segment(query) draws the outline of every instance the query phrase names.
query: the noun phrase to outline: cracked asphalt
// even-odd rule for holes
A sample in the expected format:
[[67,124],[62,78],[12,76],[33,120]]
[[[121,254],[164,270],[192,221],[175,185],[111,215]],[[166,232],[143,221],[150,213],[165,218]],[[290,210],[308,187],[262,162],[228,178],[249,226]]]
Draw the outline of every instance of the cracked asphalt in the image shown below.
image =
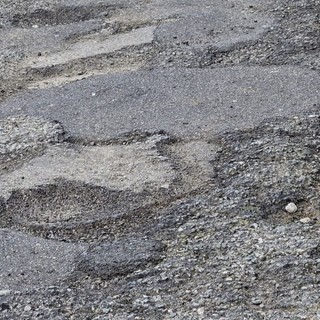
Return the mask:
[[319,319],[320,315],[320,222],[319,177],[320,121],[320,0],[288,0],[196,1],[138,0],[120,1],[0,0],[0,319],[93,319],[97,320],[148,319]]

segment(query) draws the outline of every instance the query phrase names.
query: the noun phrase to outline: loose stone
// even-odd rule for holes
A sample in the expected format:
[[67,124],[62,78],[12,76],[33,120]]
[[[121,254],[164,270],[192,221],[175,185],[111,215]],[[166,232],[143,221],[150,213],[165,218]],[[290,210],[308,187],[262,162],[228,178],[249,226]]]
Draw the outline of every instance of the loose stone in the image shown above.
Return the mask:
[[253,298],[252,300],[252,304],[255,305],[261,305],[262,303],[263,302],[259,299]]
[[31,305],[26,305],[24,309],[24,311],[28,312],[32,310],[32,309]]
[[10,295],[11,291],[12,290],[0,290],[0,296],[5,296]]
[[288,204],[285,208],[285,210],[289,213],[295,213],[298,209],[296,205],[294,205],[296,204],[292,202]]
[[312,221],[311,220],[309,217],[306,217],[301,219],[300,220],[301,223],[306,224]]

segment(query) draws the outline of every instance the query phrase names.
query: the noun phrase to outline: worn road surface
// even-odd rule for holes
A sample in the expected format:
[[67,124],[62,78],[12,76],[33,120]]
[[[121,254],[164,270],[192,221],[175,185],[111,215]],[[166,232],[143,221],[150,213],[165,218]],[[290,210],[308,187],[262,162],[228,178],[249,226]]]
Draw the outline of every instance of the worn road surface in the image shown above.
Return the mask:
[[320,12],[320,0],[229,0],[170,0],[72,0],[0,0],[0,319],[106,320],[145,319],[209,320],[238,319],[320,319]]

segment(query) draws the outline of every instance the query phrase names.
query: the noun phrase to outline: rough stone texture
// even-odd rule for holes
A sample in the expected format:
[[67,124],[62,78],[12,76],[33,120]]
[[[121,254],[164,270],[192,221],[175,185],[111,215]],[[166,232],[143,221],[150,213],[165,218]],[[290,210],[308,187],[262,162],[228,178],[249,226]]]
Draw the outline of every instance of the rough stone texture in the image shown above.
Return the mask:
[[[98,2],[85,0],[0,0],[0,254],[0,319],[34,319],[111,319],[184,319],[258,319],[318,319],[320,293],[319,262],[319,150],[320,106],[319,77],[319,0],[212,1],[180,0],[103,0]],[[295,203],[297,210],[288,210],[288,203]]]
[[[318,165],[319,125],[319,115],[310,115],[305,118],[296,118],[276,120],[262,124],[255,130],[227,134],[222,137],[220,154],[212,163],[215,168],[214,180],[216,184],[223,187],[223,199],[228,200],[230,207],[234,213],[240,213],[239,209],[246,215],[267,217],[271,215],[271,220],[275,221],[282,216],[288,203],[293,202],[300,207],[307,207],[311,215],[317,216],[318,198],[316,191],[319,185],[318,176],[319,169]],[[294,216],[284,214],[290,219]]]
[[128,274],[152,264],[159,262],[161,260],[164,246],[161,242],[148,239],[143,239],[125,238],[120,241],[116,241],[107,243],[99,243],[90,247],[88,251],[82,254],[78,259],[77,271],[78,270],[92,276],[101,278],[107,280],[115,277],[124,276]]
[[15,117],[11,117],[0,120],[0,172],[5,172],[15,167],[16,167],[24,161],[40,154],[49,144],[63,142],[65,138],[65,132],[61,124],[56,121],[53,122],[38,118],[23,116],[19,116]]

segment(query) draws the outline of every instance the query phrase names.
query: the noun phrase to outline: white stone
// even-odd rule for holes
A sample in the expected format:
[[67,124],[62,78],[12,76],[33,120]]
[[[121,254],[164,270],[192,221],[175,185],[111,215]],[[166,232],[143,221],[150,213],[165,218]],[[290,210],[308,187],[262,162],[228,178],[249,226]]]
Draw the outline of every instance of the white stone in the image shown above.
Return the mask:
[[24,309],[24,311],[28,312],[32,310],[32,309],[31,305],[26,305]]
[[289,213],[295,213],[298,209],[296,205],[294,205],[296,204],[292,202],[288,204],[285,208],[285,210]]
[[6,296],[10,294],[11,292],[11,290],[0,290],[0,296]]
[[310,222],[312,220],[308,217],[307,217],[300,219],[300,222],[304,224],[306,224]]
[[205,311],[206,310],[202,307],[198,309],[197,312],[199,316],[204,316]]

